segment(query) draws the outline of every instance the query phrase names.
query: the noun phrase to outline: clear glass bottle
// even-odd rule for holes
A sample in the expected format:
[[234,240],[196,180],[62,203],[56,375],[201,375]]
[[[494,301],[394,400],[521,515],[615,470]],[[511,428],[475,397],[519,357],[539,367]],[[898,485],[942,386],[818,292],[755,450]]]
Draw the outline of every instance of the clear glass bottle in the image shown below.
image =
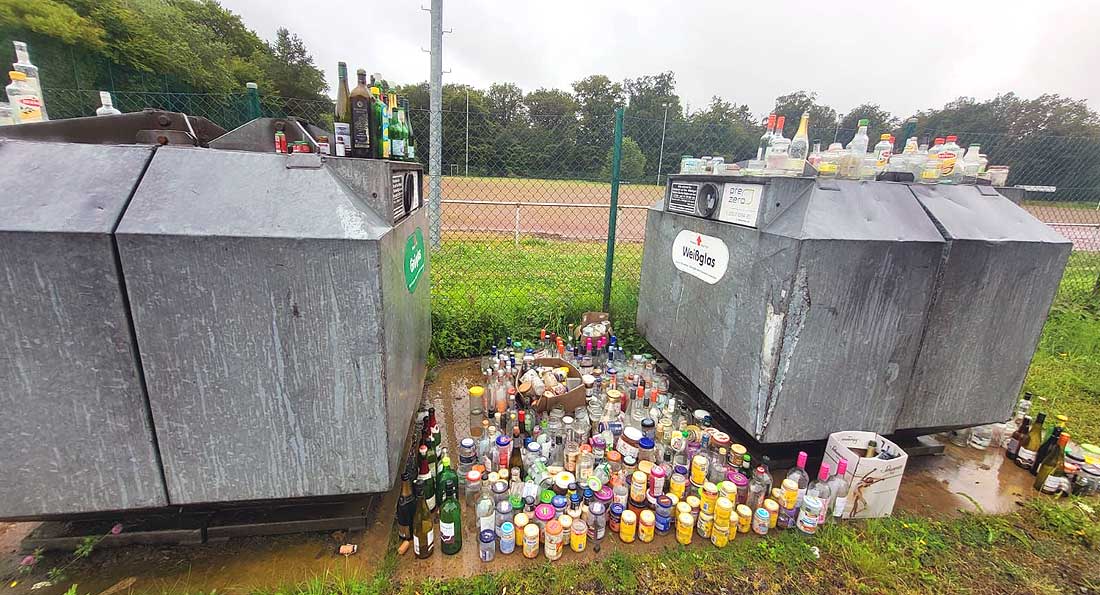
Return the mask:
[[819,523],[822,522],[822,517],[826,516],[831,502],[832,492],[830,488],[829,482],[830,464],[823,462],[820,467],[817,479],[809,485],[806,491],[806,496],[815,496],[820,500],[821,506],[818,517]]
[[920,170],[919,183],[924,184],[938,184],[940,176],[940,164],[937,155],[930,150]]
[[801,116],[797,131],[789,146],[789,158],[792,163],[788,166],[792,169],[801,169],[795,166],[795,162],[808,159],[809,151],[808,124],[809,115],[808,112],[804,112]]
[[801,451],[797,454],[796,466],[788,471],[786,478],[794,481],[798,486],[798,496],[797,505],[801,505],[801,500],[804,495],[809,484],[810,479],[808,473],[805,469],[808,457],[807,452]]
[[778,116],[776,126],[775,132],[769,143],[766,153],[766,167],[770,170],[779,170],[784,171],[787,169],[791,140],[783,137],[783,130],[785,123],[785,116]]
[[811,166],[818,169],[822,158],[821,143],[820,139],[813,139],[813,148],[808,157],[807,160]]

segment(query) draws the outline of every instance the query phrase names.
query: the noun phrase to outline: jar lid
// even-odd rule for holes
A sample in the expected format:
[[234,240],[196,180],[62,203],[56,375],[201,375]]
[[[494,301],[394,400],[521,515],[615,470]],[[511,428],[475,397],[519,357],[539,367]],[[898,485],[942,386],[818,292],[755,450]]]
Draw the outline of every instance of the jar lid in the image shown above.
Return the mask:
[[748,479],[743,473],[732,471],[727,474],[727,479],[735,484],[739,488],[744,487],[748,485]]
[[[610,389],[606,391],[607,401],[616,401],[621,400],[623,394],[620,390],[614,389]],[[614,369],[609,372],[614,374]]]
[[691,506],[685,502],[678,502],[675,507],[677,512],[682,514],[687,513],[685,514],[690,514],[691,510]]
[[685,465],[675,465],[673,469],[674,473],[686,476],[688,473],[688,467]]
[[590,491],[594,494],[600,491],[604,487],[600,479],[594,475],[592,475],[587,479],[585,490]]
[[716,494],[718,490],[716,485],[713,483],[708,481],[703,483],[702,489],[705,493]]
[[471,470],[466,474],[466,478],[468,482],[481,482],[481,473],[477,470]]
[[587,532],[587,525],[584,520],[577,518],[572,523],[572,532],[576,534],[581,534]]
[[565,496],[559,495],[555,495],[552,499],[551,503],[555,509],[564,509],[567,505],[567,501]]
[[502,500],[496,504],[496,508],[497,512],[502,514],[506,514],[510,513],[513,509],[510,502],[507,500]]
[[540,494],[540,502],[546,504],[550,504],[555,494],[552,490],[543,490]]
[[650,475],[656,478],[664,478],[666,473],[663,467],[655,465],[650,471]]
[[567,471],[562,471],[555,476],[555,485],[561,490],[567,490],[570,484],[575,482],[575,478],[573,474]]
[[738,443],[734,443],[730,448],[733,453],[739,456],[742,456],[747,453],[747,448],[743,445]]
[[480,542],[486,544],[493,543],[496,538],[495,531],[486,529],[480,532]]
[[473,439],[469,437],[463,438],[460,442],[460,446],[464,448],[472,448],[476,445]]
[[589,513],[593,515],[600,515],[606,513],[606,507],[604,503],[597,501],[588,505]]
[[689,513],[683,512],[678,515],[677,519],[679,524],[686,526],[692,526],[695,524],[692,516]]
[[546,523],[545,531],[549,535],[556,535],[562,533],[562,524],[558,520],[552,519]]
[[700,500],[697,496],[693,495],[688,495],[690,496],[686,496],[684,501],[693,509],[699,508],[701,504]]
[[651,461],[647,459],[643,459],[637,462],[637,470],[647,475],[651,473],[652,469],[657,466]]
[[527,524],[523,529],[524,534],[526,537],[534,539],[538,537],[539,531],[539,526],[534,524]]
[[519,509],[523,507],[523,498],[518,494],[514,494],[510,496],[509,501],[513,509]]
[[560,523],[562,530],[568,531],[574,521],[573,517],[569,515],[562,515],[556,520]]
[[659,507],[664,508],[672,508],[673,504],[672,498],[667,495],[662,495],[657,497],[656,502]]
[[540,504],[535,509],[535,518],[540,521],[545,522],[554,518],[555,510],[553,506],[549,504]]
[[643,428],[651,429],[655,428],[656,425],[653,419],[649,417],[644,417],[641,423]]
[[483,386],[473,386],[468,389],[469,396],[476,398],[480,398],[485,392]]
[[624,428],[622,435],[628,440],[636,443],[641,440],[644,436],[640,429],[632,426],[628,426]]
[[642,511],[639,516],[640,523],[648,525],[655,523],[655,515],[653,511],[647,509]]
[[645,435],[638,440],[638,444],[639,448],[644,449],[654,449],[655,445],[654,441],[650,438]]
[[736,510],[739,516],[747,517],[748,516],[752,516],[753,512],[747,505],[741,504],[736,506]]
[[502,435],[497,437],[496,442],[497,447],[505,447],[510,445],[511,439],[506,436]]
[[624,505],[617,503],[613,503],[609,508],[610,512],[612,516],[619,516],[623,513],[624,509]]
[[637,514],[631,510],[623,510],[621,517],[622,522],[629,524],[637,522]]
[[514,522],[517,527],[524,528],[530,522],[529,518],[526,514],[521,512],[516,514],[514,518]]
[[764,508],[768,510],[771,513],[777,513],[779,509],[779,505],[776,501],[769,498],[764,500]]
[[781,485],[785,489],[791,491],[798,491],[798,484],[795,480],[787,478],[783,480]]
[[609,485],[604,485],[598,490],[596,490],[595,495],[597,500],[606,504],[608,502],[613,499],[614,495],[613,490]]
[[541,451],[541,444],[538,442],[533,440],[527,443],[526,448],[530,454],[539,454]]
[[623,465],[627,467],[635,467],[638,465],[638,461],[636,457],[632,456],[623,456]]
[[508,491],[508,484],[502,481],[496,481],[492,487],[492,491],[497,494],[501,494]]
[[769,520],[770,516],[770,512],[762,507],[757,509],[753,516],[763,520]]
[[716,507],[720,509],[733,511],[734,506],[733,502],[728,498],[724,497],[719,497],[716,501]]
[[611,450],[606,453],[605,457],[609,462],[614,463],[622,463],[622,455],[616,450]]
[[505,535],[510,534],[514,532],[514,526],[512,522],[505,521],[505,522],[501,524],[500,529],[502,534]]

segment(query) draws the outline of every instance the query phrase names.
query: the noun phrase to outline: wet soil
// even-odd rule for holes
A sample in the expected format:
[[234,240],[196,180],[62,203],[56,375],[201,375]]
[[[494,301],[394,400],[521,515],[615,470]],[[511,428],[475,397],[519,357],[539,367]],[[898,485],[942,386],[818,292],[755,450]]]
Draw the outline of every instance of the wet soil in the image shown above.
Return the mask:
[[[136,546],[98,550],[88,559],[67,569],[68,581],[60,586],[33,591],[41,595],[60,593],[72,582],[80,583],[80,593],[100,593],[123,580],[136,579],[126,590],[141,592],[209,592],[242,593],[258,589],[270,589],[333,572],[366,578],[380,568],[390,543],[397,492],[396,486],[383,499],[366,530],[347,534],[315,533],[273,537],[254,537],[190,546]],[[948,445],[943,456],[911,457],[894,510],[935,517],[950,517],[964,511],[1009,512],[1032,494],[1030,474],[1005,459],[1001,450],[980,451]],[[450,451],[457,456],[457,437],[468,435],[470,422],[466,386],[479,377],[477,360],[463,360],[438,366],[425,392],[434,405]],[[395,576],[399,581],[474,575],[483,572],[486,564],[480,562],[472,521],[464,516],[462,552],[454,557],[437,553],[427,560],[416,560],[411,551],[399,557]],[[588,561],[625,547],[632,551],[659,551],[676,543],[672,534],[657,537],[652,543],[623,544],[615,537],[604,538],[597,553],[589,543],[589,551],[579,554],[567,550],[561,562]],[[21,555],[17,542],[36,526],[32,523],[0,523],[0,576],[10,576]],[[8,593],[27,593],[48,566],[65,563],[66,557],[56,555],[42,562],[42,571],[33,578],[20,578],[15,588],[6,583],[1,588]],[[518,549],[512,555],[497,554],[492,566],[494,570],[514,568],[537,562],[523,558]],[[360,552],[346,558],[335,553],[340,543],[357,543]]]

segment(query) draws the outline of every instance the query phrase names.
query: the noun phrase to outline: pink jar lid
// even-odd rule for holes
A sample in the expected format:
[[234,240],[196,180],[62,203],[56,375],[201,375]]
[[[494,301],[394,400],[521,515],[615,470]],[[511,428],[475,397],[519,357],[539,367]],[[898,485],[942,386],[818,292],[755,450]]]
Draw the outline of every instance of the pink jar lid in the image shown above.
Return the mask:
[[544,522],[551,521],[554,517],[556,512],[553,505],[544,503],[536,506],[534,513],[537,520]]
[[741,487],[746,487],[748,484],[748,478],[743,474],[737,471],[731,471],[727,473],[727,480],[733,482],[736,486]]
[[605,503],[609,502],[613,499],[614,495],[612,487],[609,485],[605,485],[595,493],[597,500]]

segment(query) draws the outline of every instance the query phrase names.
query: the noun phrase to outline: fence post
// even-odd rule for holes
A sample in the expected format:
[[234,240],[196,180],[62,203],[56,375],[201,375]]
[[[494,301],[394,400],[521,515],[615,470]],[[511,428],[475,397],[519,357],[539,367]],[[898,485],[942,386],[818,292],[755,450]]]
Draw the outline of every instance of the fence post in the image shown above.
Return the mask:
[[621,107],[616,109],[615,115],[612,165],[608,228],[603,295],[603,311],[610,313],[610,303],[614,255],[614,249],[617,221],[617,210],[621,165],[624,109]]
[[261,114],[260,102],[258,92],[258,85],[254,82],[248,82],[246,84],[248,96],[248,106],[249,120],[259,118]]

